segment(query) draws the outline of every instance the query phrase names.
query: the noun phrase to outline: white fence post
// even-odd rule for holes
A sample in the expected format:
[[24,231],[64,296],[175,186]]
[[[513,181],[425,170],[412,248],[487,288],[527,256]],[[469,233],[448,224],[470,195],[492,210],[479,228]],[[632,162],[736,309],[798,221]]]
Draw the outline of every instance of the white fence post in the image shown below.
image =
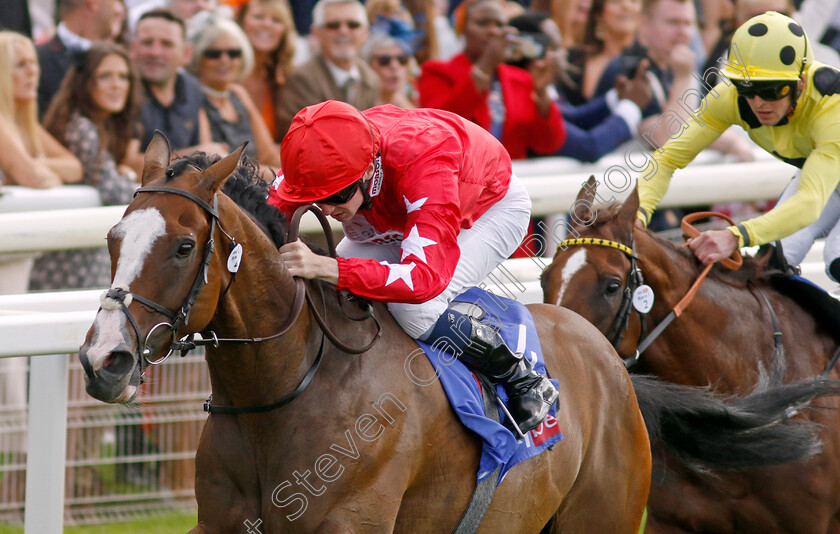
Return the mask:
[[30,363],[30,372],[27,461],[25,507],[25,534],[61,534],[63,530],[67,423],[68,369],[68,356],[55,356],[49,357],[32,357]]

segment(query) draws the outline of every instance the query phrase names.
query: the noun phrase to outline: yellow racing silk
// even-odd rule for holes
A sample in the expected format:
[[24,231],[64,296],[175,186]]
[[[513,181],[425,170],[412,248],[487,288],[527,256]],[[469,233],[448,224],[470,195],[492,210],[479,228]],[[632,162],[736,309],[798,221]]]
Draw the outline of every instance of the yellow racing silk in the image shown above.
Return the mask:
[[647,223],[656,206],[666,192],[675,169],[684,167],[732,125],[741,126],[756,144],[779,159],[801,169],[799,189],[788,200],[762,215],[730,228],[739,238],[740,246],[761,245],[786,237],[816,221],[832,192],[840,182],[840,70],[815,61],[807,71],[807,83],[798,100],[795,112],[775,126],[762,126],[744,98],[739,97],[734,86],[727,80],[720,83],[702,100],[697,110],[676,134],[662,147],[655,151],[652,159],[639,178],[640,216]]

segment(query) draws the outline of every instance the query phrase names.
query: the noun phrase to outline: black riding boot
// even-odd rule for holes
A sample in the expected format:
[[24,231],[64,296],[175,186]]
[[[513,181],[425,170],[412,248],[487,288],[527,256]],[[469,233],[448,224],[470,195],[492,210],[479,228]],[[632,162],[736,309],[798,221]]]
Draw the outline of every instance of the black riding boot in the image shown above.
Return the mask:
[[462,352],[458,357],[468,368],[484,374],[492,383],[501,383],[509,397],[508,410],[523,434],[537,427],[546,417],[552,404],[557,401],[559,394],[548,378],[535,372],[531,362],[521,354],[514,353],[509,349],[496,329],[450,308],[443,315],[438,321],[427,342],[433,344],[436,339],[445,336]]
[[559,394],[548,378],[535,372],[531,362],[521,354],[513,353],[504,342],[498,330],[471,318],[472,330],[469,342],[459,359],[469,367],[478,370],[494,383],[501,383],[509,396],[508,409],[523,434],[537,427],[546,417],[552,404],[556,402]]

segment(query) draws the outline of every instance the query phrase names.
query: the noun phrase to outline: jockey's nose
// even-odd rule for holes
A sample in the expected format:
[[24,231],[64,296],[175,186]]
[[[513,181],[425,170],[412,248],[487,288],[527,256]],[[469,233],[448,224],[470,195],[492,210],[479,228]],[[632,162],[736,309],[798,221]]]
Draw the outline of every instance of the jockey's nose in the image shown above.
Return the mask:
[[335,209],[335,205],[327,203],[315,203],[325,216],[329,216]]

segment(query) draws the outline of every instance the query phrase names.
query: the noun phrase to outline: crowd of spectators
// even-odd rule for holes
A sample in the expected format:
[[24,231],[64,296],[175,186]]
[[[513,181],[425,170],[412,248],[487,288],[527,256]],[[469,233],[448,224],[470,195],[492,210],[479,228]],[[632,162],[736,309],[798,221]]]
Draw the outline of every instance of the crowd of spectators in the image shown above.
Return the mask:
[[[486,128],[503,143],[514,159],[558,155],[593,163],[632,139],[655,151],[673,134],[675,118],[685,121],[698,99],[716,84],[715,69],[725,53],[733,28],[754,14],[773,9],[789,14],[802,7],[803,16],[822,25],[815,32],[818,59],[836,64],[840,59],[831,47],[840,47],[840,0],[804,4],[786,0],[459,0],[422,3],[409,0],[218,0],[61,0],[53,28],[44,23],[47,0],[9,0],[0,6],[0,24],[10,28],[0,33],[0,174],[3,183],[42,188],[80,182],[97,187],[104,205],[128,202],[142,167],[143,153],[155,130],[164,131],[176,152],[225,153],[247,140],[249,153],[261,164],[267,180],[281,166],[279,145],[296,111],[327,99],[343,100],[362,110],[379,104],[432,107],[453,111]],[[108,258],[84,259],[46,254],[34,269],[33,288],[101,286]],[[713,148],[741,162],[752,158],[752,149],[744,137],[729,131]]]

